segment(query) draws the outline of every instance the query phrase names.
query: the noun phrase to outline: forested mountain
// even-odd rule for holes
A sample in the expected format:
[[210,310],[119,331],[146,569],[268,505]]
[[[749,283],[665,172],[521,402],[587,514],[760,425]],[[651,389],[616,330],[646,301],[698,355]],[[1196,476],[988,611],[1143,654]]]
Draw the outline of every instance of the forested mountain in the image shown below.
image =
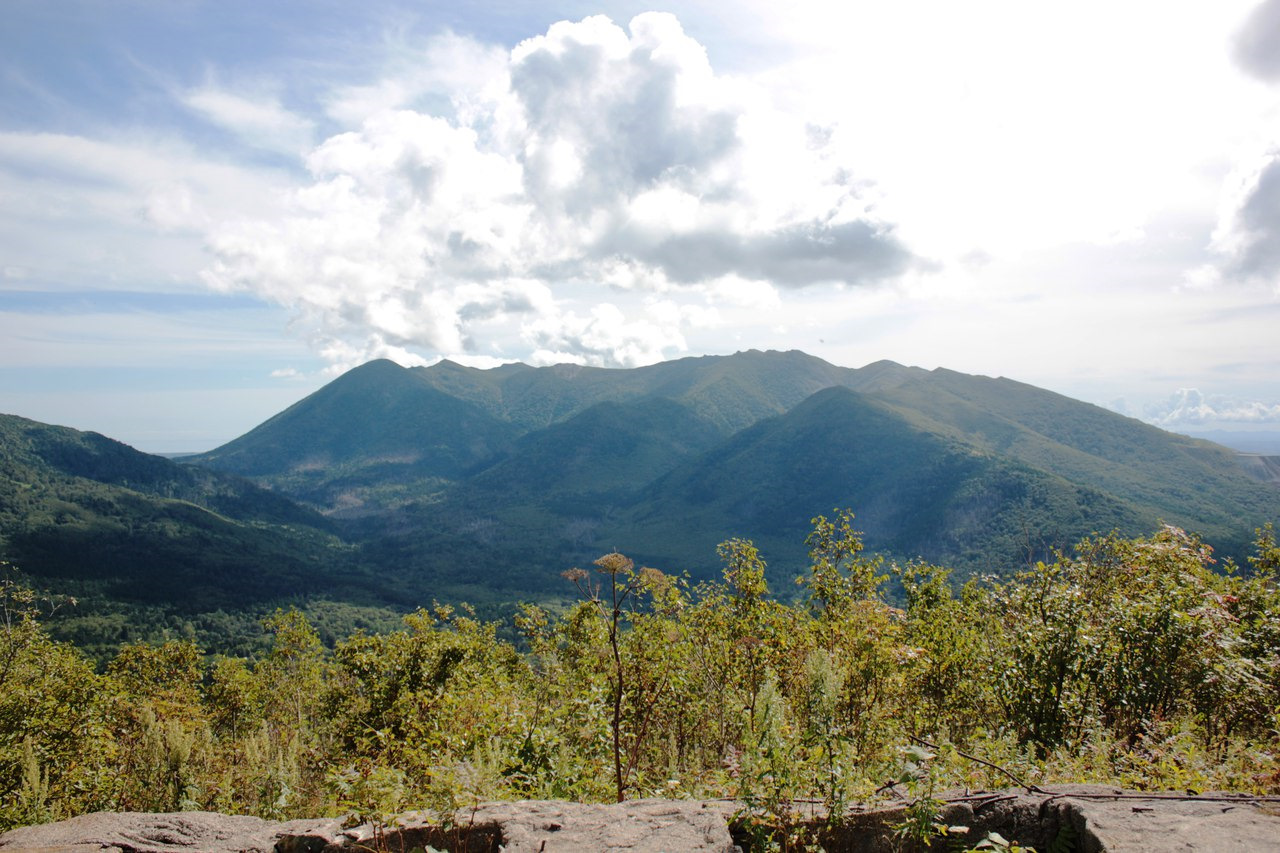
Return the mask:
[[239,438],[211,452],[182,460],[250,477],[341,517],[366,513],[368,505],[384,507],[432,493],[440,484],[454,481],[469,468],[501,453],[521,430],[471,402],[436,389],[421,373],[407,370],[390,361],[378,360],[356,368]]
[[379,360],[351,371],[228,445],[176,464],[99,436],[8,417],[0,421],[2,558],[58,587],[126,601],[171,603],[201,611],[263,607],[278,601],[323,598],[397,607],[461,598],[491,605],[520,598],[556,598],[569,592],[559,573],[615,549],[663,570],[718,577],[717,543],[734,536],[755,539],[778,582],[805,571],[804,538],[813,515],[853,507],[868,549],[898,560],[921,558],[969,572],[1006,573],[1098,531],[1140,535],[1166,522],[1200,532],[1222,557],[1243,555],[1256,527],[1280,517],[1280,487],[1247,475],[1236,453],[1018,382],[879,362],[860,369],[841,368],[803,353],[752,352],[732,356],[689,358],[631,370],[513,365],[482,371],[447,362],[410,370]]
[[1006,456],[984,452],[949,434],[924,428],[880,400],[841,387],[819,391],[783,416],[763,421],[651,483],[629,516],[641,539],[660,556],[676,553],[686,563],[715,545],[702,536],[692,549],[684,549],[679,527],[698,531],[728,524],[747,532],[775,557],[787,560],[792,577],[803,569],[805,535],[812,517],[838,506],[857,507],[857,524],[874,550],[906,558],[916,556],[975,569],[1001,569],[1044,554],[1050,546],[1068,546],[1092,529],[1130,528],[1144,523],[1139,512],[1118,498]]
[[242,478],[149,455],[98,434],[42,424],[15,416],[0,415],[0,559],[23,571],[36,586],[80,600],[58,614],[73,621],[55,623],[92,651],[123,639],[162,636],[168,630],[195,631],[200,624],[211,637],[231,631],[259,635],[254,616],[229,618],[228,614],[260,613],[313,599],[384,604],[398,593],[393,584],[373,585],[355,547],[342,541],[333,521],[283,495],[262,488]]
[[800,352],[750,352],[724,357],[687,358],[629,370],[563,366],[536,368],[517,364],[484,371],[447,362],[408,370],[382,360],[356,369],[241,438],[192,461],[242,473],[343,520],[368,562],[461,591],[549,592],[559,588],[558,571],[616,548],[662,567],[708,578],[717,572],[714,544],[732,535],[754,538],[785,578],[802,568],[804,532],[813,516],[843,505],[855,508],[869,547],[903,560],[919,556],[974,571],[1006,571],[1097,531],[1116,529],[1134,536],[1164,521],[1200,531],[1224,554],[1242,554],[1256,526],[1280,515],[1280,491],[1245,475],[1234,452],[1015,381],[878,362],[859,369],[841,368]]

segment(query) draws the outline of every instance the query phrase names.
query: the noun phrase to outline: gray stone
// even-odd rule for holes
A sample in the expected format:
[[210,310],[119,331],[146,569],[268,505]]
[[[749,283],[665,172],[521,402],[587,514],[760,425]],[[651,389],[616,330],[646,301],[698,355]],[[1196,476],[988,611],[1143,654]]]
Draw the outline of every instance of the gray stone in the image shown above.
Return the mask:
[[[504,850],[510,853],[558,853],[562,851],[632,851],[636,853],[657,853],[683,851],[713,851],[731,853],[734,847],[728,828],[728,819],[734,810],[732,804],[649,799],[606,805],[537,801],[485,803],[474,811],[473,822],[493,824],[500,828]],[[460,824],[469,811],[457,815]]]
[[248,816],[232,816],[206,812],[189,812],[162,814],[124,812],[120,813],[101,812],[83,815],[53,824],[19,828],[0,835],[0,850],[64,850],[73,851],[104,850],[128,853],[244,853],[272,850],[279,823]]
[[[1147,800],[1136,794],[1125,794],[1123,798],[1109,799],[1098,796],[1079,796],[1090,792],[1078,790],[1061,799],[1082,841],[1076,848],[1083,853],[1180,853],[1187,850],[1211,853],[1234,851],[1280,851],[1280,817],[1245,798],[1219,799],[1168,799],[1155,795]],[[1112,788],[1111,793],[1124,793]]]
[[[1146,794],[1097,785],[1054,785],[1051,791],[1030,793],[1017,789],[975,794],[948,793],[942,797],[948,802],[941,814],[943,824],[969,827],[964,839],[970,845],[978,843],[994,830],[1007,840],[1045,852],[1070,838],[1071,849],[1079,853],[1177,853],[1184,851],[1280,851],[1280,817],[1266,804],[1242,795],[1192,797],[1169,794]],[[891,830],[902,819],[906,801],[855,810],[841,828],[820,832],[824,848],[859,853],[888,853],[899,848]],[[814,825],[821,825],[820,816],[815,816]]]
[[[0,851],[35,853],[192,853],[341,853],[355,850],[432,848],[460,853],[564,853],[571,851],[630,851],[636,853],[734,850],[729,824],[738,810],[736,803],[640,800],[619,804],[597,805],[550,801],[494,802],[459,811],[444,826],[432,812],[406,813],[389,826],[364,825],[347,828],[338,819],[274,822],[252,817],[193,812],[168,814],[95,813],[48,825],[20,828],[0,835]],[[1077,853],[1180,853],[1184,851],[1280,851],[1280,812],[1275,803],[1233,794],[1192,797],[1127,792],[1102,786],[1070,785],[1034,793],[1016,790],[950,796],[942,815],[946,823],[970,828],[965,840],[974,845],[993,829],[1009,840],[1047,850],[1057,840],[1069,837]],[[890,851],[897,847],[891,828],[901,819],[905,801],[855,810],[840,829],[827,830],[816,811],[807,818],[820,831],[824,848],[845,851]]]

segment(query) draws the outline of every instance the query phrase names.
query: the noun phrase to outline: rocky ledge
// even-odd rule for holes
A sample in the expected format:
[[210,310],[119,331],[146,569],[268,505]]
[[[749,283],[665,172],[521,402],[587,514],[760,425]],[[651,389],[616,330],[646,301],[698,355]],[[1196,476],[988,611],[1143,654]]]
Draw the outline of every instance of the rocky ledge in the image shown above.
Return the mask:
[[[120,853],[257,853],[338,853],[342,851],[388,851],[437,850],[473,853],[551,853],[555,851],[720,851],[730,853],[746,844],[744,809],[737,803],[640,800],[612,806],[540,801],[486,803],[459,812],[444,824],[428,813],[407,813],[390,826],[364,825],[346,828],[338,819],[274,822],[252,817],[193,812],[164,814],[95,813],[52,824],[20,828],[0,835],[0,850],[57,853],[116,851]],[[966,840],[972,846],[994,831],[1012,843],[1084,853],[1161,853],[1165,851],[1258,851],[1280,849],[1280,799],[1227,794],[1184,795],[1129,792],[1101,786],[1063,786],[1052,791],[1005,791],[948,796],[941,818],[948,824],[967,827]],[[823,850],[862,852],[900,850],[891,828],[901,820],[905,801],[854,810],[841,828],[824,830],[820,814],[796,815],[819,835]]]

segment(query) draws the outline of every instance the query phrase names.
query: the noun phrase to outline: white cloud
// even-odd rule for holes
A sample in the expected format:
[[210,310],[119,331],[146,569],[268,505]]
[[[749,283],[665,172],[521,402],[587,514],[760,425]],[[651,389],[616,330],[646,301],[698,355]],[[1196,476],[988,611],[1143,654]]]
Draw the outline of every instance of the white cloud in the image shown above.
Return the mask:
[[671,321],[669,305],[661,305],[650,315],[653,319],[628,320],[618,307],[609,303],[596,304],[586,316],[567,312],[534,320],[525,327],[525,334],[535,348],[532,360],[533,364],[549,364],[564,361],[595,366],[637,367],[661,361],[669,350],[685,350],[685,340]]
[[314,128],[313,122],[287,110],[273,97],[249,97],[209,86],[188,92],[183,98],[184,103],[210,121],[233,133],[245,143],[253,147],[290,154],[300,154],[312,143]]
[[477,117],[492,114],[493,104],[503,101],[508,90],[509,51],[446,31],[431,37],[423,45],[383,44],[386,56],[380,78],[376,82],[339,86],[324,97],[326,115],[345,126],[358,127],[371,115],[405,109],[448,113],[448,117],[465,124],[474,124]]
[[[367,108],[358,129],[325,139],[305,160],[313,181],[285,198],[286,215],[216,226],[208,242],[217,260],[203,274],[208,284],[223,290],[243,289],[296,309],[303,324],[337,362],[392,346],[438,354],[494,354],[523,340],[548,358],[571,356],[592,363],[645,364],[685,345],[681,328],[715,322],[715,311],[697,302],[726,296],[743,304],[765,305],[777,299],[775,287],[798,288],[821,284],[863,285],[893,279],[915,262],[885,221],[871,213],[866,188],[802,121],[777,113],[739,82],[716,76],[703,49],[671,15],[648,13],[633,19],[628,32],[602,16],[552,25],[545,35],[525,40],[498,63],[492,50],[452,35],[435,40],[420,74],[338,93],[329,111],[348,121]],[[602,288],[637,296],[613,300],[582,316],[572,306]],[[690,309],[655,313],[637,298],[659,292]],[[456,57],[473,76],[446,72],[449,57]]]
[[[218,289],[248,291],[292,313],[291,332],[338,367],[385,354],[412,364],[445,356],[468,364],[539,356],[614,364],[739,347],[797,347],[849,365],[882,358],[1010,375],[1080,394],[1123,363],[1134,385],[1215,387],[1252,400],[1244,384],[1275,382],[1265,351],[1279,304],[1269,289],[1236,286],[1241,278],[1277,282],[1277,226],[1269,180],[1277,149],[1276,89],[1242,75],[1237,33],[1254,0],[1179,5],[1083,0],[1066,13],[1008,0],[850,4],[748,2],[731,27],[695,3],[681,17],[642,15],[625,28],[602,18],[560,23],[510,50],[446,32],[418,38],[442,19],[430,13],[331,66],[300,64],[290,47],[223,85],[235,62],[214,54],[197,57],[211,83],[158,81],[180,107],[168,131],[79,128],[79,133],[0,133],[0,266],[25,270],[30,285],[176,290],[204,279]],[[197,113],[229,134],[196,133],[201,149],[176,141]],[[295,171],[234,165],[302,149]],[[1206,248],[1227,174],[1215,251]],[[316,114],[293,114],[285,105],[319,105]],[[474,31],[510,36],[516,23]],[[1150,395],[1118,387],[1101,397]]]
[[1162,404],[1148,407],[1143,414],[1145,420],[1162,427],[1197,426],[1211,424],[1267,424],[1280,423],[1280,404],[1271,404],[1255,401],[1244,401],[1216,395],[1205,395],[1195,388],[1185,388],[1179,390]]
[[193,285],[196,271],[208,260],[202,253],[202,236],[214,223],[239,214],[249,206],[270,214],[283,181],[277,172],[228,164],[202,157],[184,144],[147,134],[103,140],[58,133],[0,132],[0,255],[7,265],[24,268],[33,281],[87,287],[128,285],[128,289]]
[[1011,0],[946,3],[929,0],[833,4],[812,0],[783,3],[753,2],[747,15],[764,32],[795,46],[794,59],[759,73],[762,86],[809,116],[816,127],[831,127],[830,146],[863,177],[876,180],[881,214],[898,224],[899,238],[922,254],[952,264],[974,250],[1007,257],[1056,245],[1133,239],[1160,211],[1194,209],[1214,202],[1223,153],[1266,103],[1263,93],[1242,87],[1226,50],[1246,0],[1201,4],[1080,0],[1067,10]]
[[174,231],[207,224],[207,218],[200,209],[190,186],[184,182],[176,182],[152,190],[144,199],[142,212],[145,219],[163,231]]
[[1194,272],[1191,281],[1213,283],[1221,277],[1270,284],[1280,292],[1280,149],[1275,149],[1253,158],[1229,177],[1225,185],[1223,207],[1218,226],[1213,235],[1211,246],[1223,259],[1221,265]]

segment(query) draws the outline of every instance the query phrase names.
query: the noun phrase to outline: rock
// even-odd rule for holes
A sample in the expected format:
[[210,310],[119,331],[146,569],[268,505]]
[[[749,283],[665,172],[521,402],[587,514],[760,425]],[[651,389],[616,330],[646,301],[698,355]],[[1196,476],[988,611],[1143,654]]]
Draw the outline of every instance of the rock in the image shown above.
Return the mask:
[[[561,802],[504,802],[482,804],[474,813],[474,823],[491,823],[500,828],[505,851],[509,853],[529,853],[565,851],[632,851],[636,853],[660,853],[664,851],[711,851],[730,853],[735,848],[727,825],[734,808],[732,804],[649,799],[609,805],[591,805]],[[465,814],[459,812],[460,825]]]
[[[953,791],[941,796],[947,803],[940,815],[943,824],[969,827],[965,842],[974,846],[994,831],[1011,842],[1041,850],[1069,849],[1078,853],[1181,853],[1192,851],[1271,851],[1280,849],[1280,817],[1259,806],[1257,799],[1241,795],[1206,795],[1199,799],[1169,794],[1148,794],[1095,785],[1060,785],[1047,792],[1030,793],[1017,789],[965,795]],[[823,847],[854,853],[879,853],[897,850],[892,828],[902,819],[906,801],[855,811],[841,828],[819,831]],[[813,817],[813,826],[821,827],[820,815]]]
[[[1151,799],[1143,799],[1140,795],[1124,794],[1123,798],[1107,798],[1097,791],[1068,791],[1062,802],[1081,841],[1076,848],[1081,853],[1181,853],[1185,851],[1266,851],[1280,849],[1280,817],[1261,809],[1247,797],[1214,799],[1164,799],[1156,795]],[[1104,793],[1123,794],[1118,788]]]
[[[626,851],[642,853],[665,851],[733,851],[730,823],[738,809],[734,803],[640,800],[619,804],[597,805],[550,801],[493,802],[457,812],[446,830],[431,812],[406,813],[390,826],[363,825],[345,829],[338,819],[274,822],[252,817],[193,812],[169,814],[95,813],[52,824],[16,829],[0,835],[2,853],[88,853],[93,850],[126,853],[340,853],[344,851],[435,849],[473,853],[568,853],[572,851]],[[1266,851],[1280,849],[1280,818],[1271,803],[1240,795],[1206,795],[1198,798],[1128,792],[1101,786],[1070,785],[1034,793],[1017,790],[952,796],[942,815],[946,823],[970,827],[966,841],[975,845],[990,831],[1043,851],[1068,842],[1076,853],[1181,853],[1185,851]],[[889,851],[897,848],[891,831],[907,804],[900,802],[855,811],[844,826],[829,831],[816,813],[810,819],[825,848],[846,851]]]
[[456,812],[450,829],[444,830],[431,813],[411,813],[400,816],[393,827],[375,827],[368,824],[331,833],[321,845],[302,843],[300,837],[283,832],[278,847],[283,853],[338,853],[355,849],[411,850],[415,848],[461,851],[504,851],[508,853],[555,853],[559,851],[629,851],[633,853],[661,853],[665,851],[712,851],[730,853],[735,849],[727,824],[734,809],[733,804],[659,800],[637,800],[620,804],[598,805],[553,801],[492,802]]
[[189,812],[162,814],[125,812],[121,813],[102,812],[83,815],[53,824],[19,828],[0,835],[0,850],[119,851],[126,853],[192,853],[235,853],[272,850],[279,823],[248,816],[232,816],[206,812]]
[[731,804],[654,800],[642,800],[610,805],[592,805],[561,802],[493,802],[457,812],[451,829],[444,830],[434,814],[423,812],[404,814],[390,827],[363,825],[345,829],[339,820],[300,820],[282,823],[252,817],[193,812],[167,814],[125,813],[95,813],[48,825],[20,828],[0,835],[0,851],[41,851],[137,853],[334,853],[364,849],[410,850],[414,847],[474,851],[497,851],[500,844],[507,853],[542,851],[631,851],[635,853],[658,853],[662,851],[733,851],[727,820],[733,810]]

